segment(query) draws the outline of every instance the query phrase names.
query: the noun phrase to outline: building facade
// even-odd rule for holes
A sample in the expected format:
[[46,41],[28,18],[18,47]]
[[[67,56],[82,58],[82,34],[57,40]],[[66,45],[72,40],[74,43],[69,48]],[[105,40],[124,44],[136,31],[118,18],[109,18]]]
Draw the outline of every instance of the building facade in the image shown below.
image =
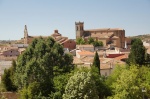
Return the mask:
[[54,30],[54,34],[53,32],[52,35],[46,36],[29,36],[28,33],[27,27],[25,24],[24,33],[24,39],[23,37],[24,44],[28,44],[32,43],[33,39],[41,37],[44,38],[52,37],[55,41],[62,45],[64,48],[69,48],[67,49],[71,50],[76,48],[76,42],[74,40],[70,39],[67,38],[69,37],[65,37],[61,35],[58,31],[59,30]]
[[86,40],[91,37],[95,39],[95,40],[102,41],[105,47],[106,46],[111,45],[117,47],[124,48],[125,46],[125,31],[124,29],[116,28],[110,28],[98,29],[94,29],[84,30],[84,22],[75,22],[76,38],[76,39],[81,37],[85,39]]

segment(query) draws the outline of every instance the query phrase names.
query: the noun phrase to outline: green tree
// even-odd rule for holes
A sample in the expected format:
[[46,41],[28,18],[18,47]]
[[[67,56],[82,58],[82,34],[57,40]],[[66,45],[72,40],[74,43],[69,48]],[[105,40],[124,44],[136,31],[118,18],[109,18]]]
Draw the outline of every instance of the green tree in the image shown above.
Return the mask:
[[[35,82],[39,82],[38,86],[39,84],[40,91],[37,92],[36,95],[39,95],[39,92],[41,96],[49,97],[49,93],[50,95],[53,91],[54,92],[53,84],[53,80],[54,76],[62,73],[69,72],[70,68],[72,68],[72,60],[73,60],[72,56],[68,54],[64,54],[63,47],[59,44],[55,42],[53,38],[50,37],[46,39],[44,39],[41,37],[42,38],[34,39],[33,42],[29,46],[24,53],[19,56],[17,60],[17,64],[15,74],[15,83],[18,87],[20,89],[27,89],[30,85],[31,84]],[[56,71],[58,70],[54,68],[57,68],[61,70],[62,71]],[[31,86],[30,90],[32,88]]]
[[145,64],[146,65],[150,67],[150,54],[147,53],[146,55]]
[[[143,67],[139,68],[138,76],[137,83],[138,81],[138,86],[140,86],[140,93],[143,87],[144,88],[147,90],[145,91],[147,92],[143,93],[145,97],[146,97],[150,98],[150,68],[146,66],[141,66]],[[141,93],[140,94],[141,96]]]
[[72,75],[72,73],[64,73],[66,74],[59,75],[54,77],[53,82],[54,80],[54,87],[55,91],[52,96],[53,99],[62,99],[62,96],[65,91],[65,88],[67,84],[69,79]]
[[93,44],[94,43],[94,39],[92,37],[88,38],[88,42],[87,40],[88,44]]
[[92,77],[95,82],[97,92],[98,92],[99,99],[104,99],[109,96],[111,95],[111,91],[109,87],[106,83],[106,78],[103,76],[99,75],[99,69],[96,67],[92,66],[90,70],[91,74],[92,72]]
[[120,65],[116,66],[113,72],[110,76],[107,77],[106,82],[107,86],[109,86],[112,91],[112,86],[111,85],[115,82],[116,82],[119,76],[120,74],[121,76],[121,74],[127,67],[123,65]]
[[72,76],[70,78],[67,84],[65,89],[65,93],[63,95],[63,99],[98,99],[98,97],[95,83],[94,78],[93,80],[91,72],[85,73],[87,72],[78,72],[76,73]]
[[125,69],[123,73],[122,71],[121,76],[120,74],[116,82],[112,84],[114,85],[111,86],[113,86],[115,95],[114,94],[113,99],[139,99],[139,96],[137,96],[139,93],[139,88],[136,82],[138,82],[135,80],[139,78],[137,78],[138,76],[138,69],[135,67],[130,70]]
[[96,51],[93,62],[93,66],[97,67],[99,71],[99,75],[100,73],[100,63],[99,56],[97,52],[98,51]]
[[10,70],[5,69],[4,71],[4,75],[2,77],[2,82],[4,86],[4,87],[7,91],[11,91],[12,89],[12,82],[10,77],[11,75]]
[[[114,71],[112,75],[114,76],[108,77],[109,81],[113,81],[109,84],[111,87],[112,93],[113,95],[107,99],[142,99],[143,95],[142,90],[143,86],[146,90],[146,92],[144,94],[145,97],[150,97],[150,68],[143,66],[140,68],[139,68],[135,65],[132,64],[132,66],[125,68],[127,67],[120,68]],[[114,74],[117,73],[117,75]],[[112,77],[114,78],[112,79],[111,77]]]
[[81,38],[77,38],[76,40],[76,44],[83,45],[81,44],[85,44],[85,40],[84,39],[80,37]]
[[12,64],[12,65],[9,69],[5,69],[4,72],[4,74],[2,76],[2,84],[5,90],[6,89],[8,91],[16,91],[17,89],[17,88],[14,83],[14,74],[16,66],[16,63],[13,59]]
[[146,50],[144,46],[143,47],[143,42],[139,39],[134,39],[133,43],[132,43],[130,52],[129,57],[127,61],[128,64],[137,64],[141,66],[142,65],[145,63],[145,50]]
[[95,47],[103,46],[103,42],[101,41],[94,41],[93,44],[94,48]]

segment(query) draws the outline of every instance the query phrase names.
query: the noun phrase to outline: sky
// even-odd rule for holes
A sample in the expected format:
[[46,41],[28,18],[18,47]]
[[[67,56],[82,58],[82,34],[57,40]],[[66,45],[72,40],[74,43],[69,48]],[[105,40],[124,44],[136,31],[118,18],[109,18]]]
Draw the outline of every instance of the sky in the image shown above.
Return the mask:
[[71,39],[75,39],[75,22],[84,22],[84,30],[88,29],[109,28],[121,28],[125,30],[125,35],[128,36],[132,36],[146,34],[150,34],[150,0],[0,0],[0,40],[18,40],[24,37],[24,26],[27,25],[28,33],[29,35],[34,36],[48,36],[52,34],[57,29],[63,36],[67,36]]

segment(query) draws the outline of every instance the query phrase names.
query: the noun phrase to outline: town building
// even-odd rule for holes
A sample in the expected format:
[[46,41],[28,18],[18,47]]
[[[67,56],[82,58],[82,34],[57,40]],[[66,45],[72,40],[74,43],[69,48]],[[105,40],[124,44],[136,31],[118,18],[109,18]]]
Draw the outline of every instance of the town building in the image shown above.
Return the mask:
[[65,49],[68,48],[70,50],[72,50],[76,48],[76,42],[74,40],[70,39],[67,38],[69,37],[64,37],[57,31],[59,30],[54,30],[54,33],[50,36],[53,37],[55,41],[62,45]]
[[[111,58],[99,58],[100,60],[100,71],[101,75],[106,76],[108,76],[112,73],[116,66],[124,66],[125,64],[125,62],[118,58],[119,59]],[[91,67],[93,63],[94,57],[91,57],[90,55],[90,57],[86,55],[86,56],[78,58],[79,57],[74,57],[73,64],[74,64],[78,67],[81,68],[79,67],[84,67],[91,68]]]
[[52,35],[46,36],[29,36],[28,33],[27,27],[25,24],[24,32],[24,36],[23,40],[24,44],[30,44],[33,40],[33,39],[41,37],[43,38],[47,38],[50,37],[54,38],[54,40],[60,44],[65,48],[69,48],[67,49],[71,50],[76,48],[76,42],[74,40],[70,39],[67,38],[69,37],[65,37],[61,35],[58,31],[59,30],[54,30],[54,33]]
[[86,40],[91,37],[95,39],[95,40],[102,41],[104,46],[106,46],[110,45],[115,47],[124,48],[125,46],[125,30],[120,28],[111,28],[97,29],[93,29],[85,30],[84,27],[84,22],[75,22],[76,38],[76,39],[81,37],[85,39]]
[[4,46],[2,47],[0,47],[0,60],[16,60],[17,58],[20,54],[19,49],[18,51],[18,47]]
[[92,45],[76,45],[76,49],[80,50],[84,50],[94,52],[95,50],[94,46]]

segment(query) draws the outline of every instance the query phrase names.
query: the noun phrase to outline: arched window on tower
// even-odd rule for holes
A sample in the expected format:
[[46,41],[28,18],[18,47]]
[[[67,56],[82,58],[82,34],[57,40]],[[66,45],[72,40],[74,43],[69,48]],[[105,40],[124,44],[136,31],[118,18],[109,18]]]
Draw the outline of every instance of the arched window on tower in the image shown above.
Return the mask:
[[83,26],[81,26],[81,30],[83,30]]
[[76,26],[76,30],[78,31],[78,26]]

